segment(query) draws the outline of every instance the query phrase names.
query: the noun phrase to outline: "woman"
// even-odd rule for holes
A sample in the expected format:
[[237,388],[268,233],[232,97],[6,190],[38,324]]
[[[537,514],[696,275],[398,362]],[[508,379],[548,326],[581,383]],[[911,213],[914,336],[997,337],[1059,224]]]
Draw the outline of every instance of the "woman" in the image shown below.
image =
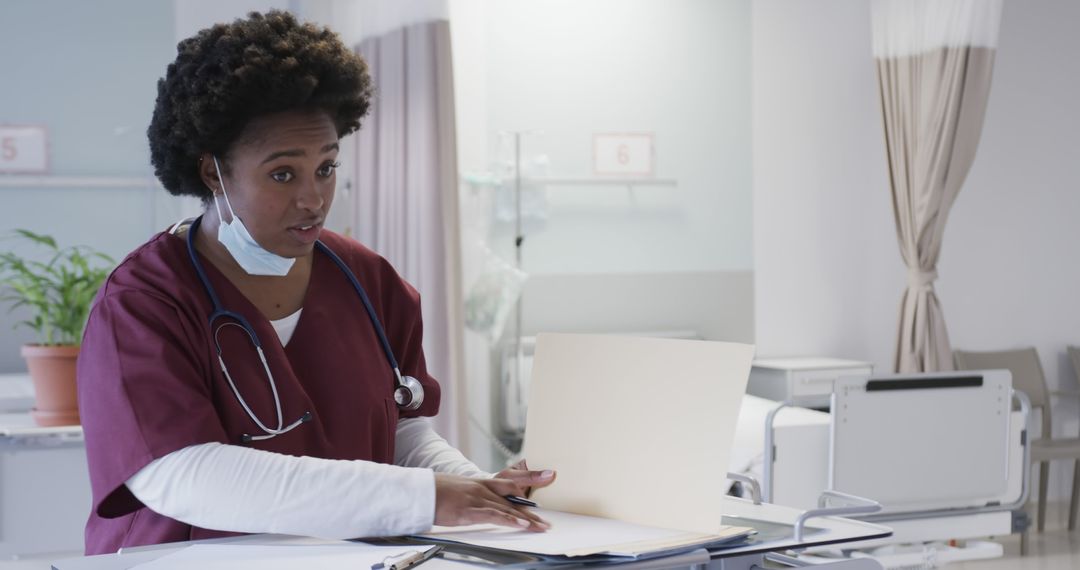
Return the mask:
[[440,387],[425,369],[419,296],[386,261],[361,245],[322,228],[334,196],[339,139],[356,130],[369,105],[372,90],[365,63],[328,30],[300,24],[288,13],[275,11],[207,29],[179,44],[177,58],[158,85],[158,97],[148,135],[156,174],[170,194],[200,196],[205,214],[158,235],[132,253],[114,271],[96,298],[82,345],[78,381],[94,504],[86,529],[87,554],[114,552],[121,547],[213,537],[233,533],[272,532],[336,538],[408,534],[441,524],[497,523],[541,532],[548,524],[505,498],[553,482],[554,473],[510,468],[491,478],[442,440],[422,417],[438,413]]

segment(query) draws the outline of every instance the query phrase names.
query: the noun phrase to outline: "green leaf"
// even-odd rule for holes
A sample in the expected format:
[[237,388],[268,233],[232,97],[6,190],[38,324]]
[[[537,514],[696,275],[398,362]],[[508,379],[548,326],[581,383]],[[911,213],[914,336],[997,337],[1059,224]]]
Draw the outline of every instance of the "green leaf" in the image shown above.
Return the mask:
[[15,232],[23,237],[33,241],[39,244],[46,245],[53,249],[57,249],[57,245],[54,239],[50,236],[38,234],[28,230],[22,229],[16,229]]
[[112,258],[87,246],[74,246],[60,249],[53,238],[26,230],[16,230],[16,234],[33,243],[48,247],[54,252],[48,262],[25,259],[11,252],[0,252],[0,284],[7,288],[1,290],[0,301],[10,305],[9,310],[19,307],[26,307],[32,312],[32,318],[15,325],[33,328],[43,344],[78,344],[85,326],[90,306],[114,265]]
[[99,252],[94,251],[89,254],[92,257],[96,257],[106,262],[111,265],[116,265],[115,259],[110,256],[106,254]]

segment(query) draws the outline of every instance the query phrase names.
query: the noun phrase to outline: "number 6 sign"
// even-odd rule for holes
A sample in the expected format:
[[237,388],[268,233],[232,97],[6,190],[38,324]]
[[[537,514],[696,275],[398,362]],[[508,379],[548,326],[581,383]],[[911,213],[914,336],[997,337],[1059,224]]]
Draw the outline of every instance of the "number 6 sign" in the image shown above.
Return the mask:
[[43,126],[8,126],[0,125],[0,173],[27,173],[40,174],[48,172],[47,132]]
[[594,172],[598,175],[615,175],[648,177],[654,175],[653,160],[653,135],[649,133],[612,133],[608,134],[594,134]]

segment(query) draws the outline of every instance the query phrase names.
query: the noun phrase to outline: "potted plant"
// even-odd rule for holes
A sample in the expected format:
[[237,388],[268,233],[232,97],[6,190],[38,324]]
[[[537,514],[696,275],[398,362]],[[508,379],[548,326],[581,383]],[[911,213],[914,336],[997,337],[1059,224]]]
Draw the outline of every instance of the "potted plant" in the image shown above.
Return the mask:
[[0,301],[11,302],[11,309],[26,307],[31,310],[31,317],[14,325],[28,327],[36,331],[38,343],[24,345],[21,350],[35,387],[35,408],[31,412],[37,424],[44,426],[79,424],[75,379],[75,363],[91,303],[115,262],[110,257],[85,246],[60,248],[52,237],[20,229],[15,232],[24,240],[46,250],[48,262],[24,258],[11,251],[0,252]]

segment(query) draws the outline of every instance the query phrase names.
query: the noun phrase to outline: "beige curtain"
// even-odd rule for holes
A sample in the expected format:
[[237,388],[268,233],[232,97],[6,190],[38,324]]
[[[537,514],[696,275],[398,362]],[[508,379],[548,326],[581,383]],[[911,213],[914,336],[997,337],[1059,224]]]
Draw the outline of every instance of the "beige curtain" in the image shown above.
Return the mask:
[[449,22],[445,20],[408,24],[363,40],[357,49],[370,65],[376,96],[371,113],[357,137],[356,186],[351,225],[358,239],[388,259],[421,294],[425,327],[424,344],[429,370],[439,380],[442,390],[442,408],[434,422],[436,430],[452,444],[464,447],[465,398],[460,240],[457,191],[457,161]]
[[894,366],[897,372],[953,370],[950,345],[941,304],[933,290],[947,217],[974,160],[988,99],[998,26],[1000,21],[1001,0],[875,0],[873,11],[874,51],[881,101],[895,224],[902,258],[909,271],[907,283],[901,302],[899,327]]

